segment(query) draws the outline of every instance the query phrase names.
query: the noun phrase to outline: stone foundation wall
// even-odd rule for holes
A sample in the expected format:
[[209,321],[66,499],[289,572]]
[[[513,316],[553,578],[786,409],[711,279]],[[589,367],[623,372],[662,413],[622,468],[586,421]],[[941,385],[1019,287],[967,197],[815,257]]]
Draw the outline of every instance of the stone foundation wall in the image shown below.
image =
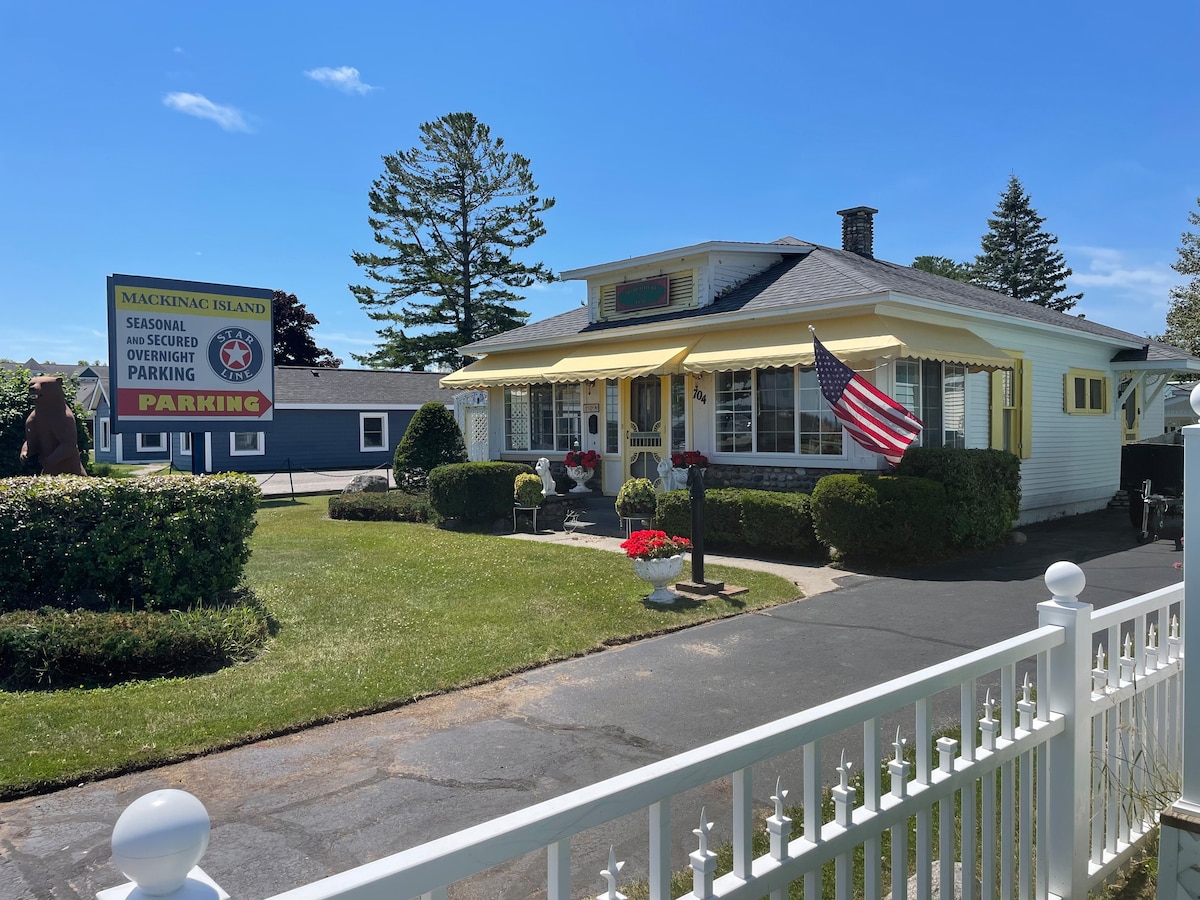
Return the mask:
[[818,480],[830,474],[861,473],[862,469],[838,469],[779,466],[727,465],[710,464],[705,473],[705,488],[733,487],[792,492],[811,493]]

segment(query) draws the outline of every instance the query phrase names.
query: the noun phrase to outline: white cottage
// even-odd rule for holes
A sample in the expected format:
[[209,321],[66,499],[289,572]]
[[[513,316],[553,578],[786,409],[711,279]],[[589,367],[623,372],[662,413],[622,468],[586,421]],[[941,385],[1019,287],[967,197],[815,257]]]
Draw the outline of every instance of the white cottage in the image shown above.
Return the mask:
[[924,420],[921,445],[1009,449],[1022,459],[1022,523],[1102,508],[1118,490],[1122,444],[1163,432],[1163,391],[1173,373],[1200,372],[1200,361],[1184,351],[1093,322],[873,257],[873,208],[843,209],[843,248],[835,249],[788,238],[770,243],[710,242],[565,272],[562,277],[587,282],[586,306],[460,348],[474,362],[441,380],[444,387],[488,391],[488,454],[492,459],[560,461],[575,443],[602,454],[602,489],[612,495],[629,476],[655,477],[657,463],[674,452],[699,451],[709,459],[707,484],[808,490],[830,472],[887,470],[882,458],[859,447],[844,433],[817,387],[809,325],[828,349]]

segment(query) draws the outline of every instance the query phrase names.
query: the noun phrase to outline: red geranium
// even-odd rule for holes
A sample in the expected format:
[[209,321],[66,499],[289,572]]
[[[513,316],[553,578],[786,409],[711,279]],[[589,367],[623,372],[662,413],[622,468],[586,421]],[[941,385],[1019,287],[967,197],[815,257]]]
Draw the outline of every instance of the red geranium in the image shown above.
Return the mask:
[[598,464],[600,460],[600,454],[593,450],[589,450],[585,452],[572,450],[567,453],[564,464],[568,467],[582,467],[590,469],[595,468]]
[[656,530],[640,530],[632,533],[630,537],[619,545],[631,559],[654,559],[669,558],[691,549],[690,539],[678,536],[668,536],[665,532]]
[[671,454],[671,459],[673,467],[680,468],[687,468],[693,465],[704,467],[708,465],[708,458],[698,451],[687,451],[683,452],[675,452]]

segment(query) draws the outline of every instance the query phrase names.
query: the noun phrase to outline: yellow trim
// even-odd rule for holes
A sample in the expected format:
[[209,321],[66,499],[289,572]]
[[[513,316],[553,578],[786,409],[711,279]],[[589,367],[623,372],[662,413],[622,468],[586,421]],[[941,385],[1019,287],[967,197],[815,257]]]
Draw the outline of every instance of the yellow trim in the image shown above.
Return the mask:
[[[1110,379],[1102,370],[1092,370],[1071,368],[1063,375],[1063,409],[1069,415],[1107,415],[1111,412],[1110,401]],[[1100,406],[1092,406],[1091,401],[1093,396],[1092,383],[1099,381],[1100,399]],[[1084,406],[1076,404],[1076,389],[1079,380],[1083,380],[1084,398]]]
[[[1011,405],[1004,405],[1004,386],[1005,370],[991,372],[990,445],[992,449],[1008,449],[1023,459],[1030,458],[1032,451],[1032,422],[1033,402],[1031,364],[1029,360],[1015,357],[1010,370],[1012,381],[1011,389],[1012,399]],[[1007,411],[1010,431],[1008,446],[1006,446],[1004,428]],[[1017,356],[1016,351],[1005,351]]]
[[[816,323],[817,336],[832,354],[851,365],[872,365],[879,359],[919,358],[966,365],[977,371],[1012,367],[1012,357],[966,329],[916,322],[880,315],[870,315]],[[798,365],[811,366],[814,361],[813,344],[807,321],[722,331],[704,335],[683,363],[683,370],[693,373]]]

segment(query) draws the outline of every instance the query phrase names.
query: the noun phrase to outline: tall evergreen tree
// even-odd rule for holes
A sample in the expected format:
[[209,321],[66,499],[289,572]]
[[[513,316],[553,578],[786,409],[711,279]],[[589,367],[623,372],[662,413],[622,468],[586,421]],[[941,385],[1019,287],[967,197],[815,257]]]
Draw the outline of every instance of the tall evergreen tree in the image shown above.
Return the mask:
[[1072,274],[1072,269],[1066,266],[1063,254],[1054,248],[1059,238],[1041,228],[1045,220],[1030,206],[1030,199],[1017,177],[1012,175],[992,218],[988,219],[989,230],[981,239],[981,251],[971,268],[971,281],[977,285],[1056,310],[1064,312],[1074,307],[1083,294],[1065,294],[1067,278]]
[[969,282],[971,278],[971,267],[967,264],[959,262],[947,257],[928,255],[922,255],[915,258],[911,267],[926,272],[964,282]]
[[[1181,275],[1190,276],[1190,281],[1186,284],[1172,287],[1170,291],[1171,304],[1166,316],[1167,331],[1163,339],[1172,344],[1188,351],[1194,355],[1200,355],[1200,235],[1192,231],[1184,231],[1181,236],[1181,244],[1178,249],[1179,258],[1171,267]],[[1188,215],[1189,225],[1200,226],[1200,214],[1191,210]],[[1196,202],[1200,206],[1200,197]]]
[[541,263],[527,264],[514,260],[514,253],[530,246],[546,232],[540,214],[554,206],[554,198],[539,198],[527,157],[504,151],[504,143],[470,113],[453,113],[421,125],[421,146],[383,157],[385,171],[369,191],[370,224],[383,253],[352,253],[352,257],[380,287],[353,285],[350,289],[373,321],[397,323],[378,330],[382,342],[373,353],[353,358],[370,366],[422,369],[438,363],[455,369],[464,363],[455,348],[520,326],[530,314],[512,305],[523,299],[516,291],[537,283],[554,281],[554,274]]
[[273,294],[272,304],[273,322],[273,352],[275,365],[305,366],[335,368],[341,367],[342,359],[334,357],[330,349],[317,347],[311,333],[311,328],[320,322],[295,295],[276,290]]

